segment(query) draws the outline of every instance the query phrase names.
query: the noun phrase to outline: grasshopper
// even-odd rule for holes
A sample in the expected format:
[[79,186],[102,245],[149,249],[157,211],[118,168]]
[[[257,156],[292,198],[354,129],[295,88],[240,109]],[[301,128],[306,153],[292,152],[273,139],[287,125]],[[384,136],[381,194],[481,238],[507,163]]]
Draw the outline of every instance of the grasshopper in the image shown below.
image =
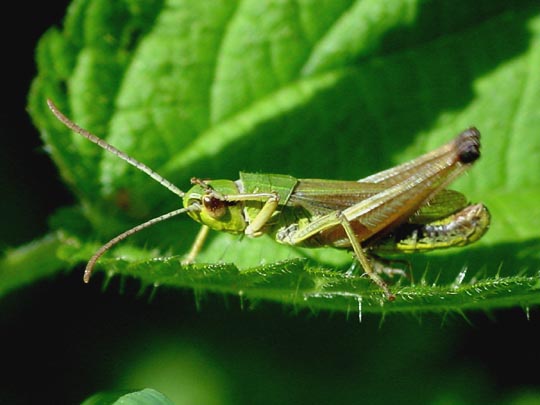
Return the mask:
[[183,263],[192,263],[202,248],[210,229],[219,231],[256,237],[266,234],[271,235],[278,243],[303,247],[331,247],[351,250],[367,275],[384,293],[389,300],[396,299],[380,274],[386,272],[392,274],[394,269],[384,266],[376,253],[417,252],[470,244],[481,238],[489,227],[490,215],[484,204],[468,204],[466,198],[458,192],[446,189],[450,182],[466,171],[480,157],[480,132],[474,127],[465,130],[450,142],[411,161],[356,181],[346,181],[315,179],[297,179],[288,175],[247,173],[241,172],[238,181],[191,178],[192,188],[184,192],[144,164],[129,156],[73,122],[48,99],[49,109],[65,126],[145,173],[184,201],[183,207],[161,215],[126,231],[112,239],[95,252],[85,268],[84,281],[88,282],[98,259],[112,247],[129,236],[157,223],[184,213],[203,225]]

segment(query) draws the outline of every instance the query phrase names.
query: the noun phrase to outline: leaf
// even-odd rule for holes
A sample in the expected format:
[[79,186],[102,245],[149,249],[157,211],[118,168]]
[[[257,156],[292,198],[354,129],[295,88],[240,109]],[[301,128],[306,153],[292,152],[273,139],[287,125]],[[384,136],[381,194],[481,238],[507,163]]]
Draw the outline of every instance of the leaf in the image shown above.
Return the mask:
[[[346,310],[362,302],[362,311],[441,311],[540,303],[536,290],[540,240],[540,138],[537,134],[540,102],[540,22],[534,1],[472,3],[440,0],[379,2],[375,0],[318,2],[268,1],[220,2],[79,0],[72,3],[62,31],[52,29],[41,39],[37,54],[39,73],[30,92],[30,111],[60,171],[78,197],[93,232],[68,234],[77,239],[82,253],[131,226],[178,206],[180,202],[145,175],[61,127],[46,109],[45,98],[51,98],[75,121],[99,135],[185,189],[191,177],[236,179],[239,170],[289,174],[301,178],[357,179],[435,148],[472,123],[483,132],[482,160],[454,186],[474,201],[484,201],[492,213],[492,228],[481,242],[467,249],[410,257],[415,283],[401,282],[394,287],[399,299],[381,307],[381,293],[363,278],[346,279],[340,271],[351,263],[347,254],[329,249],[314,251],[285,248],[266,238],[240,242],[229,235],[214,235],[195,267],[181,268],[176,258],[147,261],[134,259],[174,253],[180,255],[188,250],[197,227],[185,218],[164,223],[132,238],[100,264],[110,272],[134,275],[147,283],[237,294],[252,299],[270,299],[305,307]],[[123,260],[109,259],[124,250]]]
[[0,295],[3,295],[15,288],[32,283],[42,278],[50,276],[65,268],[66,262],[58,258],[55,252],[62,244],[58,234],[50,234],[39,239],[14,249],[6,250],[0,260]]
[[120,391],[104,392],[93,395],[82,403],[82,405],[153,405],[151,404],[160,405],[172,405],[173,403],[161,393],[152,389],[147,388],[142,390],[132,391],[128,391],[124,390]]

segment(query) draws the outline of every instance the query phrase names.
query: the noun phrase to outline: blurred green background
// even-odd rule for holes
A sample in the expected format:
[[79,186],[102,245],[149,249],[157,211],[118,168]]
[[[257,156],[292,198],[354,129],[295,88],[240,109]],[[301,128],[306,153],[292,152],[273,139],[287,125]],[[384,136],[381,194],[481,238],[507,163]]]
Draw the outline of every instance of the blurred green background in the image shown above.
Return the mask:
[[[103,291],[99,283],[82,285],[79,272],[72,272],[14,291],[0,301],[1,358],[4,374],[0,382],[0,404],[75,403],[100,390],[150,387],[161,391],[178,404],[376,403],[540,403],[540,379],[534,369],[540,359],[538,309],[533,307],[528,315],[521,309],[482,313],[453,314],[444,319],[439,315],[378,317],[365,315],[360,324],[357,317],[340,314],[300,312],[275,304],[259,303],[254,308],[235,297],[209,296],[195,297],[191,291],[139,291],[137,282],[122,284],[116,279]],[[2,26],[3,38],[8,38],[4,61],[9,88],[3,98],[0,157],[3,223],[0,238],[1,247],[15,246],[38,237],[47,231],[47,218],[57,207],[72,204],[73,198],[60,182],[56,169],[42,150],[38,134],[25,111],[28,88],[35,74],[33,52],[38,38],[50,25],[60,25],[68,2],[61,1],[48,4],[34,4],[31,10],[13,7],[8,13],[15,27]]]

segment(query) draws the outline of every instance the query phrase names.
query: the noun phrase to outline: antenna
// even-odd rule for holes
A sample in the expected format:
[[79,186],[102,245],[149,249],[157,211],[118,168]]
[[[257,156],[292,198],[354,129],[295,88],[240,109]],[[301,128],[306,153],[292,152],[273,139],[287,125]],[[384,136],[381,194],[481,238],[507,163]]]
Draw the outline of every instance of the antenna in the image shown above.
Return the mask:
[[102,255],[112,247],[123,240],[136,233],[148,227],[188,211],[198,210],[201,208],[196,204],[194,204],[184,208],[174,210],[149,220],[130,229],[115,237],[98,249],[88,262],[85,268],[83,279],[85,283],[88,283],[92,274],[95,264]]
[[[104,140],[77,125],[63,114],[49,98],[47,101],[48,106],[57,119],[68,128],[84,137],[109,152],[130,164],[146,174],[173,193],[183,198],[185,193],[169,181],[154,171],[144,164],[131,157],[108,143]],[[174,210],[149,220],[126,231],[115,237],[98,249],[87,263],[83,278],[84,282],[88,283],[92,274],[95,264],[103,254],[107,252],[112,247],[123,240],[136,233],[155,224],[186,212],[200,210],[200,206],[195,203],[186,207]]]
[[144,164],[140,162],[111,145],[104,140],[77,125],[63,114],[50,99],[47,99],[47,103],[49,108],[59,121],[65,125],[68,128],[89,140],[109,152],[130,164],[146,174],[173,193],[181,197],[182,198],[186,194],[169,181]]

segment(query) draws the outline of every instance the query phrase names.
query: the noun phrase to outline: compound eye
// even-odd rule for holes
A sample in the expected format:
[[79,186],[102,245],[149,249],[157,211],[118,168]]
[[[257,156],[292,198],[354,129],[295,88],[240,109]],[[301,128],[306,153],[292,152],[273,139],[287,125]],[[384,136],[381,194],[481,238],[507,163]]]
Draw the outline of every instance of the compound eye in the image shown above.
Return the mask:
[[211,217],[215,218],[219,218],[225,215],[227,211],[227,207],[226,203],[222,200],[210,195],[207,195],[202,198],[202,203],[204,208]]

